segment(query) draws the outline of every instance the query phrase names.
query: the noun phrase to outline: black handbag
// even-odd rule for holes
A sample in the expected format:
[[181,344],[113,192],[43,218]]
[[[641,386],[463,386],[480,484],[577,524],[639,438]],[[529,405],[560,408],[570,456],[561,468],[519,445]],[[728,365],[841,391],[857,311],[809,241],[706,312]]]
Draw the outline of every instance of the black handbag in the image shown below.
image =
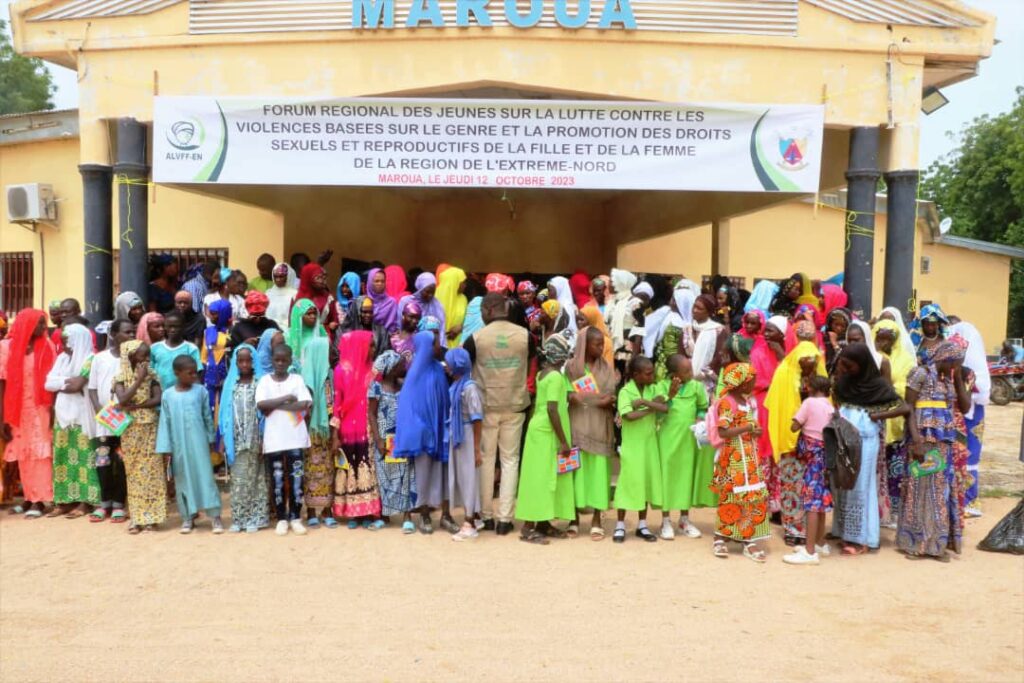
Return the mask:
[[825,458],[826,468],[831,475],[831,479],[837,487],[846,490],[854,489],[860,469],[862,444],[859,430],[850,422],[844,418],[836,411],[823,430],[823,439],[825,446]]

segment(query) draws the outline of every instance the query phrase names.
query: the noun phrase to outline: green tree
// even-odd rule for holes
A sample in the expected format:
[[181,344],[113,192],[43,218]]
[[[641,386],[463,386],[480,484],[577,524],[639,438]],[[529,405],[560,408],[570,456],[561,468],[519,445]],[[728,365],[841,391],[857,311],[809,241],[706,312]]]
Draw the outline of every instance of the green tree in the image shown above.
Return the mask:
[[0,19],[0,115],[14,113],[52,109],[54,105],[52,99],[55,89],[50,73],[46,70],[41,60],[22,56],[15,53],[8,34],[6,22]]
[[[1024,87],[1018,87],[1016,100],[1010,111],[999,115],[978,117],[959,133],[959,147],[928,167],[922,182],[921,196],[935,202],[941,216],[952,218],[952,234],[1024,248]],[[1008,318],[1008,331],[1011,336],[1024,336],[1024,263],[1018,261],[1012,264]],[[1002,340],[985,340],[990,345]],[[970,312],[963,312],[965,319]]]

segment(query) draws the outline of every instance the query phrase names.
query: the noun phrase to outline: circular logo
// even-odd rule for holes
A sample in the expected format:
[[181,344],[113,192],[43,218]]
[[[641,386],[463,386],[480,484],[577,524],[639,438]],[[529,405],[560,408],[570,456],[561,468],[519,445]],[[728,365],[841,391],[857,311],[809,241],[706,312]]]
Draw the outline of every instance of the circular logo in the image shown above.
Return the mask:
[[184,151],[190,151],[199,148],[203,143],[205,139],[205,132],[204,128],[199,120],[191,117],[190,119],[180,120],[171,125],[166,133],[167,142],[175,148]]

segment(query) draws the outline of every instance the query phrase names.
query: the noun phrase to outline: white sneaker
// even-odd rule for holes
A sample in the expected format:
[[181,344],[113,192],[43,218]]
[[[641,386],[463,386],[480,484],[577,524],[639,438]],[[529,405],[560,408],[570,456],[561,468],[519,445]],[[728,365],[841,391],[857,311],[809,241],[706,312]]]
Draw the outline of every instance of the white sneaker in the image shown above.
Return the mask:
[[821,556],[828,557],[831,555],[831,549],[830,545],[826,543],[825,545],[815,545],[816,554]]
[[979,518],[983,516],[983,512],[977,507],[972,506],[965,508],[965,516],[969,518]]
[[296,519],[290,522],[290,527],[293,533],[297,535],[305,535],[307,532],[307,530],[300,520]]
[[275,533],[280,536],[284,536],[288,534],[289,524],[286,520],[282,520],[277,523],[275,530]]
[[682,521],[679,527],[679,532],[689,538],[695,539],[703,537],[701,531],[687,519]]
[[456,542],[461,542],[478,538],[479,534],[478,530],[474,527],[469,527],[463,526],[459,531],[451,536],[452,540]]
[[798,565],[806,564],[809,565],[815,565],[819,564],[819,558],[817,553],[813,554],[807,553],[805,546],[798,546],[794,552],[786,555],[782,558],[784,563]]
[[666,519],[667,520],[663,520],[660,533],[660,538],[663,540],[670,541],[675,539],[675,533],[670,520]]

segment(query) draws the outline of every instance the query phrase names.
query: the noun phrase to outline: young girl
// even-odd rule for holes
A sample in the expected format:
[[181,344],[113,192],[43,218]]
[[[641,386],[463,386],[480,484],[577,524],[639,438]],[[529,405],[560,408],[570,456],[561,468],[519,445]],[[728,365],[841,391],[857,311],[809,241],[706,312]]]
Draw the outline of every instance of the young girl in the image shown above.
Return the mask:
[[790,564],[818,564],[820,555],[828,556],[832,551],[825,541],[825,515],[832,510],[832,499],[825,467],[825,447],[823,439],[823,430],[833,416],[834,408],[828,396],[832,385],[827,377],[815,375],[809,381],[810,396],[804,400],[792,421],[791,432],[801,432],[797,448],[798,459],[805,463],[801,496],[801,506],[806,515],[806,544],[797,546],[796,551],[783,557],[783,561]]
[[114,381],[113,390],[120,408],[131,415],[133,419],[120,438],[122,454],[126,475],[127,501],[131,514],[129,533],[136,534],[142,531],[152,531],[166,520],[167,496],[166,462],[156,451],[157,431],[157,407],[161,404],[162,394],[158,376],[149,364],[150,350],[146,344],[138,340],[123,342],[120,349],[120,370]]
[[138,324],[136,334],[136,338],[144,342],[150,347],[159,342],[165,340],[165,318],[161,313],[151,312],[143,315]]
[[483,413],[483,400],[477,384],[471,379],[472,363],[468,352],[460,347],[446,351],[445,362],[453,381],[449,391],[449,476],[450,506],[461,506],[464,510],[464,521],[459,531],[452,536],[452,541],[463,541],[477,538],[478,532],[474,525],[474,520],[481,512],[480,488],[476,469],[482,464],[481,442]]
[[[120,439],[102,425],[97,424],[97,443],[95,455],[95,462],[100,489],[101,503],[90,515],[90,522],[98,523],[104,521],[109,514],[112,523],[122,523],[126,521],[125,503],[127,494],[125,468],[120,446]],[[90,368],[88,386],[93,416],[115,398],[113,392],[115,380],[121,369],[121,346],[135,337],[135,326],[127,319],[112,320],[109,330],[107,349],[94,355]]]
[[655,399],[654,364],[645,356],[636,356],[630,366],[630,379],[619,393],[617,407],[622,423],[622,442],[620,450],[621,467],[613,505],[617,508],[617,520],[613,541],[620,544],[625,541],[625,516],[627,510],[638,510],[639,522],[635,534],[647,542],[655,542],[658,538],[649,530],[646,520],[648,507],[661,507],[663,494],[661,464],[657,435],[657,413],[668,413],[668,404]]
[[54,517],[64,514],[69,520],[88,514],[100,501],[99,481],[92,456],[95,446],[95,415],[86,392],[88,377],[87,363],[92,357],[92,337],[85,325],[71,324],[64,328],[61,335],[62,351],[46,378],[45,389],[55,392],[53,438],[53,480],[55,509],[47,516]]
[[256,387],[254,368],[255,348],[248,344],[242,344],[234,351],[231,365],[224,383],[218,422],[223,441],[226,461],[231,470],[230,488],[232,523],[229,532],[238,533],[243,529],[249,534],[269,526],[268,482],[264,458],[261,451],[261,420],[256,404]]
[[152,345],[151,350],[153,368],[159,376],[162,390],[167,390],[175,384],[175,374],[173,368],[173,362],[179,355],[189,355],[199,367],[201,361],[199,349],[194,343],[185,340],[183,333],[184,318],[178,311],[172,311],[166,315],[164,320],[166,339]]
[[[263,442],[263,449],[272,478],[277,524],[275,534],[285,536],[290,528],[297,535],[306,535],[306,529],[300,520],[303,486],[303,450],[310,447],[310,438],[303,415],[314,403],[302,377],[289,371],[293,363],[292,352],[289,346],[282,344],[274,347],[272,354],[273,373],[261,377],[256,390],[257,407],[266,417]],[[285,498],[285,477],[291,478],[287,485],[289,498]]]
[[[208,325],[204,334],[204,341],[200,354],[202,366],[204,368],[203,381],[209,397],[211,411],[216,415],[222,386],[226,377],[229,355],[229,332],[232,319],[232,303],[224,298],[210,303],[209,312],[212,324]],[[218,430],[216,442],[219,446],[222,436]]]
[[543,545],[549,544],[548,537],[563,538],[567,535],[549,523],[556,518],[571,520],[575,515],[573,482],[571,474],[557,474],[557,456],[569,454],[571,435],[569,429],[568,404],[569,384],[560,369],[569,357],[571,345],[564,335],[554,334],[544,342],[534,411],[528,426],[522,460],[515,516],[525,522],[521,534],[521,541]]
[[670,516],[671,510],[680,510],[679,532],[690,538],[700,538],[702,534],[687,518],[690,507],[711,507],[709,486],[711,482],[712,470],[701,467],[700,450],[690,426],[702,419],[708,408],[708,400],[702,383],[694,379],[690,361],[680,354],[675,354],[667,358],[668,378],[657,385],[654,393],[668,399],[668,411],[661,423],[658,433],[658,439],[663,485],[663,519],[660,538],[671,541],[675,536]]
[[415,533],[416,528],[411,519],[411,512],[414,506],[413,485],[413,468],[408,460],[403,458],[390,458],[390,448],[393,444],[399,391],[399,379],[405,375],[406,365],[401,356],[393,350],[387,350],[377,358],[373,366],[375,377],[368,390],[368,418],[376,468],[377,480],[381,500],[382,514],[385,518],[399,514],[403,515],[402,531],[406,534]]
[[195,516],[202,511],[212,519],[213,534],[223,534],[220,495],[213,477],[210,455],[216,434],[208,392],[198,381],[198,365],[189,356],[179,356],[172,362],[177,384],[162,395],[156,449],[157,453],[170,454],[178,509],[183,521],[180,531],[184,535],[193,532]]
[[744,556],[756,562],[766,562],[766,553],[756,543],[769,537],[768,500],[767,489],[762,477],[757,455],[757,439],[761,431],[755,418],[756,404],[751,396],[755,383],[755,372],[748,363],[734,363],[725,368],[722,375],[723,386],[716,404],[719,434],[724,444],[718,451],[712,489],[719,497],[715,538],[713,552],[716,557],[727,558],[729,554],[728,540],[742,543]]
[[383,529],[384,523],[380,518],[381,503],[378,491],[374,459],[370,456],[367,439],[368,409],[367,396],[372,376],[373,333],[362,330],[345,333],[339,343],[339,362],[334,372],[334,452],[340,447],[349,465],[344,489],[335,491],[334,515],[348,518],[348,525],[352,530],[361,524],[369,530]]

